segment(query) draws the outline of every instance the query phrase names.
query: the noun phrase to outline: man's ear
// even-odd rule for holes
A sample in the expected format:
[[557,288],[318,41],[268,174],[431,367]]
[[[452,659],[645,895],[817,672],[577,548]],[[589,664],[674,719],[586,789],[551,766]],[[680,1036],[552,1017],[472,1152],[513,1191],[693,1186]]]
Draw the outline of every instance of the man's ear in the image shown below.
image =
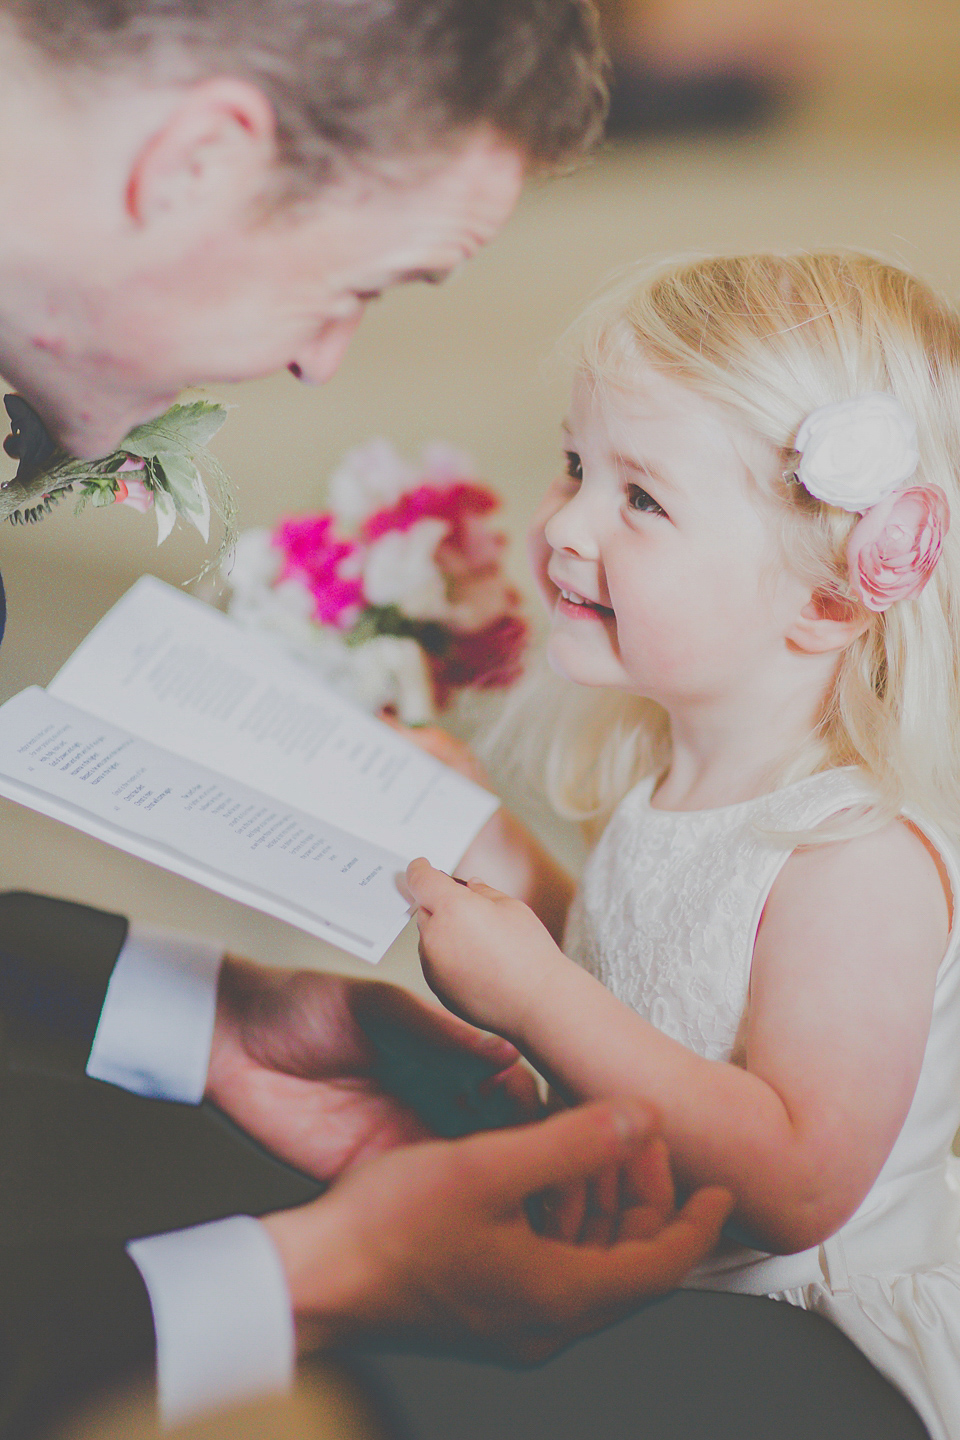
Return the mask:
[[183,88],[167,117],[136,156],[129,175],[126,199],[127,214],[139,227],[190,213],[199,220],[206,211],[213,215],[248,207],[260,194],[276,155],[274,107],[257,86],[231,77],[214,77]]
[[795,649],[808,654],[823,654],[841,650],[869,628],[872,616],[864,607],[851,600],[847,600],[825,591],[817,591],[811,596],[787,632],[786,639]]

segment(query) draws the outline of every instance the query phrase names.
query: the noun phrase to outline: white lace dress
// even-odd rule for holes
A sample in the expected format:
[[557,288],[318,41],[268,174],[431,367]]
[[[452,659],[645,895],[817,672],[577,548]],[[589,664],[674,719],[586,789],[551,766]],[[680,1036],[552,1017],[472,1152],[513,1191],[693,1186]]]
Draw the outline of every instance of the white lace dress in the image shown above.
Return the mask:
[[[806,830],[856,803],[864,795],[855,770],[823,773],[758,799],[710,811],[670,812],[650,808],[653,780],[642,781],[621,803],[591,857],[568,923],[565,951],[643,1017],[705,1058],[730,1060],[746,1006],[753,948],[763,905],[790,850],[769,833]],[[878,1369],[908,1396],[936,1440],[960,1440],[960,1194],[950,1145],[960,1122],[960,925],[956,919],[938,975],[932,1021],[917,1089],[901,1133],[869,1194],[853,1217],[823,1245],[783,1257],[727,1245],[696,1270],[686,1284],[696,1288],[770,1295],[826,1316],[846,1332]],[[942,854],[953,889],[955,918],[960,896],[960,869],[956,850],[937,829],[911,814]]]

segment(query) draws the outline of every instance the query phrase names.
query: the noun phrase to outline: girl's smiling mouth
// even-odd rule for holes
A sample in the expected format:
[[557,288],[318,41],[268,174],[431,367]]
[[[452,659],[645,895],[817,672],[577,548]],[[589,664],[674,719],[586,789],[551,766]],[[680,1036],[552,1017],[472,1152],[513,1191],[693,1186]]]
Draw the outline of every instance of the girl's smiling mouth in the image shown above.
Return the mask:
[[557,585],[558,596],[557,607],[563,614],[579,618],[593,615],[603,618],[614,618],[614,612],[612,608],[588,600],[577,593]]

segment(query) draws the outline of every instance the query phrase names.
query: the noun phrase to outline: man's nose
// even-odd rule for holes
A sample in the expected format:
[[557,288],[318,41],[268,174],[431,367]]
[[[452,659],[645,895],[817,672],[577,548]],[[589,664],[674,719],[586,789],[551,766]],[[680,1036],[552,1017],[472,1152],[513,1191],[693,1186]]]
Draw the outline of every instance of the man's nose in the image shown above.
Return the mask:
[[333,319],[326,321],[314,339],[299,349],[288,368],[296,378],[308,384],[321,384],[331,379],[342,363],[352,338],[362,319],[364,311],[360,309],[348,318]]

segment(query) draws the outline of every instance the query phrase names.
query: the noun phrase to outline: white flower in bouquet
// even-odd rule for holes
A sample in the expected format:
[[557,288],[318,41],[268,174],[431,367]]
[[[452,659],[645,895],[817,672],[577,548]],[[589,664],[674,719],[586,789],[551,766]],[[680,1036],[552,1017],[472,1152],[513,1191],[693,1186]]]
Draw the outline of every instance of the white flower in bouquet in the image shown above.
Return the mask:
[[337,520],[348,529],[357,525],[375,510],[394,505],[401,495],[417,482],[417,471],[401,459],[387,440],[375,439],[349,452],[331,475],[329,483],[330,508]]
[[436,552],[448,529],[447,522],[437,519],[422,519],[405,531],[391,530],[369,546],[362,567],[363,586],[368,602],[376,606],[396,606],[412,619],[443,621],[449,613],[445,579],[435,560]]

